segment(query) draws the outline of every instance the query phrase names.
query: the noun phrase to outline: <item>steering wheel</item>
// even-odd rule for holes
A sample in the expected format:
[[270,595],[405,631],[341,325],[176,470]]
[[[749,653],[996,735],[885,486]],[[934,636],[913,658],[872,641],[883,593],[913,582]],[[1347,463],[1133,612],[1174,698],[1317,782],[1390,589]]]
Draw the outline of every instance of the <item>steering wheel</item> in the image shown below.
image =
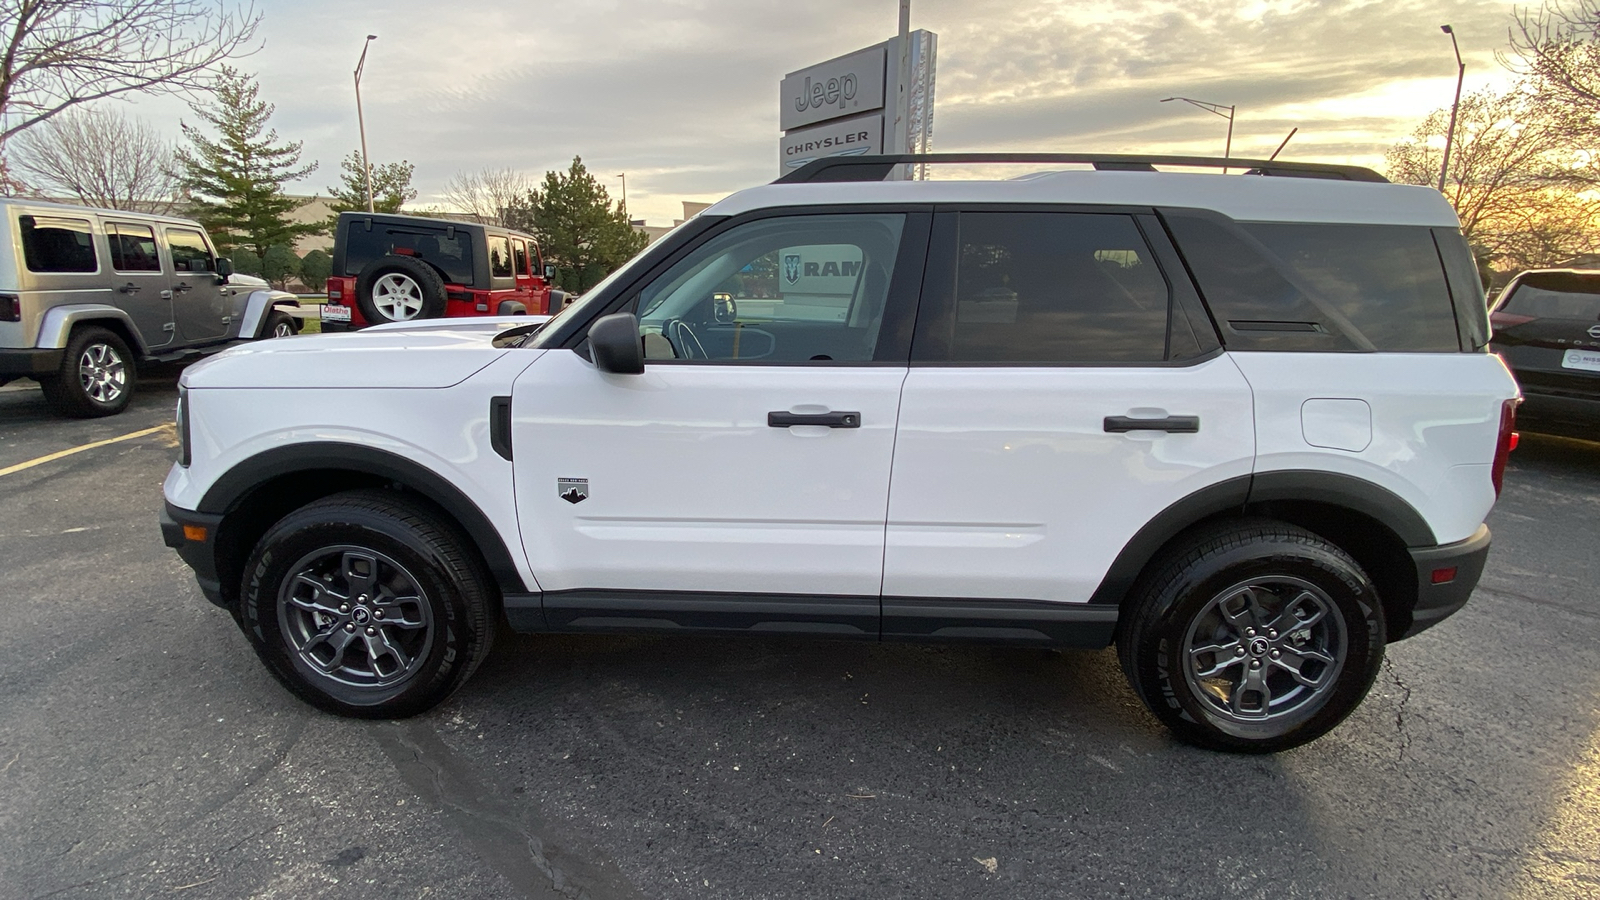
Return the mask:
[[689,325],[682,318],[672,318],[665,321],[662,326],[662,334],[673,347],[679,358],[686,359],[700,358],[709,359],[709,355]]

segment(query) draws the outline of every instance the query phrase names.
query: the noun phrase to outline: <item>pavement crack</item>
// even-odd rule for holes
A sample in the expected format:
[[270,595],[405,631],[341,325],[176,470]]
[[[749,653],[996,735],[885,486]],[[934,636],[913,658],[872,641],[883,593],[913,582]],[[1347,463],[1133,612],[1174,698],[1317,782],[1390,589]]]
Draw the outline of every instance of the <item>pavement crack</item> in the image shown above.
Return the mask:
[[1389,657],[1385,656],[1383,663],[1384,670],[1400,693],[1400,698],[1395,710],[1395,725],[1399,748],[1397,763],[1403,764],[1408,750],[1411,744],[1411,736],[1407,729],[1406,715],[1407,707],[1412,695],[1412,689],[1399,675]]

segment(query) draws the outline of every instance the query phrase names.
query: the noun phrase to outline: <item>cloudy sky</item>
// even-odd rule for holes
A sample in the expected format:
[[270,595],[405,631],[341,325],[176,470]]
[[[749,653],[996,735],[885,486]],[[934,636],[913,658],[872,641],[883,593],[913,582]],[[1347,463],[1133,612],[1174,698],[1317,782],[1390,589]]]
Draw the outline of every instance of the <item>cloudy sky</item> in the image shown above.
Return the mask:
[[[322,166],[296,189],[324,193],[337,179],[339,159],[359,146],[351,74],[366,34],[376,32],[362,84],[372,161],[414,162],[420,203],[430,202],[456,172],[511,167],[537,177],[579,155],[616,195],[625,171],[631,213],[662,225],[681,215],[681,200],[710,200],[777,175],[778,84],[786,73],[888,38],[896,30],[897,0],[454,0],[260,0],[262,49],[240,65],[257,74],[280,135],[305,141],[305,154]],[[1455,26],[1468,67],[1467,90],[1508,81],[1494,54],[1506,45],[1512,4],[1456,0],[913,0],[912,23],[939,34],[935,150],[1034,150],[1221,154],[1226,120],[1161,98],[1182,95],[1238,107],[1233,154],[1266,156],[1294,126],[1300,129],[1282,158],[1381,166],[1383,150],[1453,95],[1455,64],[1441,22]],[[136,101],[134,112],[175,133],[183,105],[169,99]]]

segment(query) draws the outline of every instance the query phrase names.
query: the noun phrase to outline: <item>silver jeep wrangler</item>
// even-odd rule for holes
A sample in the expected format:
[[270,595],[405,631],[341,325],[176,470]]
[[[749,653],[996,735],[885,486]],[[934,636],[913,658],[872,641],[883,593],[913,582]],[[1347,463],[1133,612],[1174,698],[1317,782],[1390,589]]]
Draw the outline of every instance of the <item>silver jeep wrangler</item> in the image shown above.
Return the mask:
[[221,349],[239,340],[292,335],[299,329],[290,311],[299,305],[293,294],[272,290],[263,279],[233,273],[231,261],[218,255],[204,229],[194,220],[32,201],[0,200],[0,227],[9,235],[9,252],[0,251],[0,385],[24,376],[36,380],[55,411],[76,418],[117,414],[127,406],[135,389],[138,363],[175,360]]

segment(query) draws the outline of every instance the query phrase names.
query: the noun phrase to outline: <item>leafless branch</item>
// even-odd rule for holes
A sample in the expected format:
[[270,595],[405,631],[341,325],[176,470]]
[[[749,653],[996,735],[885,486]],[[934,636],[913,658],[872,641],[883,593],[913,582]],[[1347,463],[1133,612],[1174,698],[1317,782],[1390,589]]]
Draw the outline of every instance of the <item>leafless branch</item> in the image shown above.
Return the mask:
[[173,172],[173,149],[156,130],[143,122],[102,106],[72,110],[22,134],[11,143],[17,174],[35,190],[48,195],[74,198],[87,205],[115,209],[131,209],[161,213],[170,212],[176,204],[177,184]]

